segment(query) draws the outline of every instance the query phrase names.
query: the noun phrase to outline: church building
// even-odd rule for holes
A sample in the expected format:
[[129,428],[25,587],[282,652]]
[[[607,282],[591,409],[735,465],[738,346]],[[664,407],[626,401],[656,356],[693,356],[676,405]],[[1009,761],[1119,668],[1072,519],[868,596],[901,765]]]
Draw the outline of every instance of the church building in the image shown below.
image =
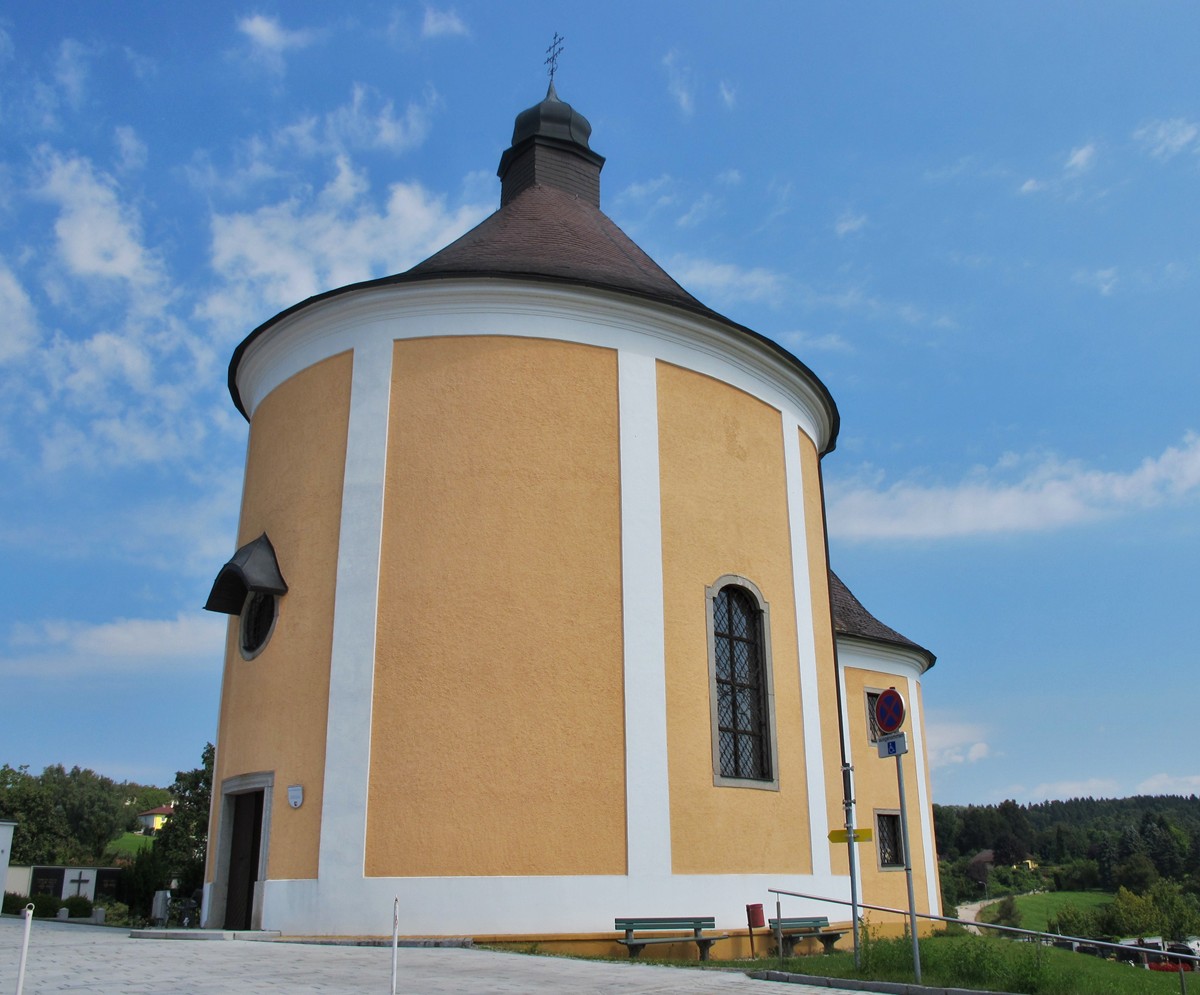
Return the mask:
[[[600,210],[601,156],[590,148],[590,123],[555,93],[553,82],[544,101],[520,113],[499,165],[500,208],[474,229],[407,272],[320,293],[263,322],[236,348],[228,371],[232,401],[250,424],[237,550],[218,573],[206,608],[230,615],[219,720],[203,919],[207,926],[312,935],[388,935],[397,898],[400,935],[573,942],[606,953],[616,917],[715,916],[717,930],[745,938],[747,903],[775,906],[771,888],[848,901],[851,889],[847,846],[829,840],[844,824],[843,763],[855,766],[855,822],[875,835],[856,849],[860,898],[897,909],[907,904],[895,765],[878,757],[872,706],[892,686],[907,700],[907,821],[918,911],[940,911],[920,682],[934,655],[876,620],[829,569],[820,461],[835,448],[840,415],[828,390],[804,362],[764,336],[706,307],[671,278]],[[783,915],[850,920],[847,906],[785,897]]]

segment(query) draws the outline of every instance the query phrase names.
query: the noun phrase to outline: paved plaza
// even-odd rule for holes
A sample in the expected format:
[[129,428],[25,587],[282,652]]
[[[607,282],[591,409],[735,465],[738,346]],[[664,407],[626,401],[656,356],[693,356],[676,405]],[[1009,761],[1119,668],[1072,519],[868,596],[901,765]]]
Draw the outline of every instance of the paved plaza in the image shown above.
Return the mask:
[[[391,948],[246,941],[200,941],[131,939],[126,930],[37,920],[33,923],[23,992],[27,995],[67,992],[144,995],[220,995],[227,993],[318,993],[329,995],[391,992]],[[442,995],[446,993],[644,993],[693,995],[731,993],[770,995],[840,995],[837,989],[752,980],[738,973],[533,956],[473,949],[435,948],[400,948],[397,991],[410,995]],[[23,927],[20,918],[0,918],[0,994],[15,992]]]

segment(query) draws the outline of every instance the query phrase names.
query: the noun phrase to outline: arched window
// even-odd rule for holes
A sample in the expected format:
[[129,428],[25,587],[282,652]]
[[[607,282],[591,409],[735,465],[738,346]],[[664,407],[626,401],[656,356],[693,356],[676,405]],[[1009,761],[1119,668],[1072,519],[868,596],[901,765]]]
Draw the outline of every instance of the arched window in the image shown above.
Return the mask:
[[708,589],[710,668],[710,703],[712,712],[714,780],[717,784],[766,787],[778,787],[773,730],[773,699],[769,661],[769,633],[767,606],[752,584],[743,578],[724,577]]

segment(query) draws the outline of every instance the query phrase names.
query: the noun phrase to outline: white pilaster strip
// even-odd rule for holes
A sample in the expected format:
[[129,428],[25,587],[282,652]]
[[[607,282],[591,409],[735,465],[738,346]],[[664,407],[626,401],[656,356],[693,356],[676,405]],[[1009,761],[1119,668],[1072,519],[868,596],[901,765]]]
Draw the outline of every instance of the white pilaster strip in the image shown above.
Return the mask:
[[[855,753],[852,747],[849,716],[847,715],[843,724],[842,737],[844,754],[850,764],[857,767]],[[837,692],[842,702],[849,708],[846,695],[845,670],[847,665],[840,648],[837,672]],[[859,896],[863,895],[862,852],[860,848],[855,863],[855,887]],[[854,794],[855,798],[854,817],[855,828],[875,828],[870,824],[865,825],[861,820],[860,807],[857,802],[857,782],[855,781]]]
[[804,736],[809,818],[810,847],[813,875],[822,876],[831,874],[831,862],[820,710],[816,640],[813,622],[809,562],[799,441],[799,421],[784,411],[782,418],[785,468],[789,518],[802,716]]
[[912,757],[919,801],[921,821],[921,837],[923,844],[929,910],[940,910],[934,833],[932,823],[932,810],[927,773],[927,760],[923,738],[923,715],[919,714],[920,690],[916,678],[908,677],[907,705],[910,715],[910,728],[913,739],[913,752]]
[[354,352],[337,570],[337,582],[330,668],[329,703],[319,865],[319,879],[340,885],[363,878],[364,866],[378,591],[393,343],[389,335],[364,336]]
[[630,877],[660,876],[671,872],[670,808],[667,751],[663,586],[656,358],[622,349],[618,354],[619,393],[626,766],[627,872]]

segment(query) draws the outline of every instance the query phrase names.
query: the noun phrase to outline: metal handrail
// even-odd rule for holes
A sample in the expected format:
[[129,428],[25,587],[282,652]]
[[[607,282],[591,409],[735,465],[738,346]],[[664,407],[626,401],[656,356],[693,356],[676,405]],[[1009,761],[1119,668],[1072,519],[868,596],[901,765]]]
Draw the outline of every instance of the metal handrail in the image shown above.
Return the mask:
[[[1200,963],[1200,955],[1176,953],[1136,945],[1116,943],[1061,934],[1030,930],[990,923],[966,920],[929,913],[916,912],[916,917],[950,923],[993,929],[998,931],[1046,938],[1053,940],[1076,942],[1088,945],[1135,952],[1144,955],[1152,953],[1173,959],[1184,960]],[[846,900],[769,888],[769,893],[841,905],[852,905]],[[858,908],[891,913],[907,917],[910,911],[899,909],[866,903],[861,901],[856,902]]]

